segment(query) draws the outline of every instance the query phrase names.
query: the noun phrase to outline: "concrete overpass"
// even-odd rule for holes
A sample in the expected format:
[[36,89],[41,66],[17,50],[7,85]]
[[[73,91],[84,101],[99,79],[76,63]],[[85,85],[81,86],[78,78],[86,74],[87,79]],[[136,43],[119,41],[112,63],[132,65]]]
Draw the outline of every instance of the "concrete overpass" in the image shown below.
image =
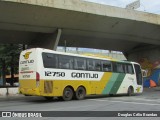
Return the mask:
[[57,29],[61,28],[62,32],[58,46],[59,45],[63,46],[66,43],[63,41],[66,41],[67,46],[93,48],[114,50],[118,50],[126,53],[137,47],[147,45],[160,45],[160,16],[158,15],[141,12],[130,10],[114,7],[92,3],[81,1],[83,0],[2,0],[0,3],[0,43],[21,43],[26,44],[53,49],[53,48],[57,34]]

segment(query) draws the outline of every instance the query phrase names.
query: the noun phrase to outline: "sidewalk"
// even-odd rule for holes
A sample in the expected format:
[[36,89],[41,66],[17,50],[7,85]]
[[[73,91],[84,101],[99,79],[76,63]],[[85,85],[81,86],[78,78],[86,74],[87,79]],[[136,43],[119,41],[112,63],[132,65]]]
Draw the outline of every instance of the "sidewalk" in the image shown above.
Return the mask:
[[[18,87],[14,88],[0,88],[0,102],[7,101],[14,101],[26,99],[26,96],[25,96],[21,94],[19,94]],[[7,92],[8,90],[8,94]]]
[[144,88],[144,92],[149,92],[160,91],[160,86],[156,87],[146,88]]
[[18,87],[14,88],[0,88],[0,96],[4,96],[11,95],[13,96],[14,94],[14,96],[17,95],[18,95]]

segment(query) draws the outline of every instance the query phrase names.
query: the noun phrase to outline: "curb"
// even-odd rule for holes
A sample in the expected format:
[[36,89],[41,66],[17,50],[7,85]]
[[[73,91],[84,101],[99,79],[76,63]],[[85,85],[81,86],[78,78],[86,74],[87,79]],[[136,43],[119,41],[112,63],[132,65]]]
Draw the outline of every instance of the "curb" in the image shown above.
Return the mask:
[[156,91],[160,91],[160,87],[158,87],[160,86],[156,87],[144,88],[144,91],[148,92],[151,91],[151,92]]
[[0,96],[6,96],[10,95],[14,96],[18,94],[19,93],[18,88],[0,88]]

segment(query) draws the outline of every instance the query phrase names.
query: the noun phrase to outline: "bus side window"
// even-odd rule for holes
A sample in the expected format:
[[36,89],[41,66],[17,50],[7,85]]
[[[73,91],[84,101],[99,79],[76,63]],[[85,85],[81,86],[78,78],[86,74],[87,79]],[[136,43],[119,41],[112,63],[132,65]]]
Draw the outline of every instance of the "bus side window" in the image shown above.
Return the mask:
[[129,74],[133,74],[134,73],[133,70],[133,66],[132,65],[127,63],[128,64],[123,64],[125,73]]
[[117,72],[121,73],[125,73],[124,68],[122,63],[118,63],[116,64],[117,66]]
[[107,61],[101,61],[103,71],[106,72],[111,72],[112,71],[112,67],[111,62]]
[[142,85],[143,81],[142,80],[142,74],[140,66],[136,64],[134,64],[135,70],[137,81],[138,86],[139,85]]
[[101,71],[102,69],[101,62],[98,60],[94,60],[95,66],[95,70],[97,71]]
[[128,68],[127,64],[123,64],[123,66],[125,73],[128,73]]
[[87,69],[93,71],[95,70],[95,66],[94,61],[93,59],[87,59]]
[[56,55],[52,53],[42,53],[43,63],[44,67],[47,68],[58,68],[58,59],[57,55]]
[[102,68],[101,67],[100,61],[95,59],[87,59],[87,69],[93,71],[101,71]]
[[86,70],[86,59],[84,58],[78,57],[74,57],[74,69],[81,70]]
[[73,69],[73,58],[69,56],[61,55],[59,55],[59,68],[62,69]]
[[131,64],[128,64],[127,66],[128,70],[129,75],[130,74],[134,74],[133,67]]
[[124,64],[122,63],[113,62],[113,71],[116,72],[121,73],[125,73]]

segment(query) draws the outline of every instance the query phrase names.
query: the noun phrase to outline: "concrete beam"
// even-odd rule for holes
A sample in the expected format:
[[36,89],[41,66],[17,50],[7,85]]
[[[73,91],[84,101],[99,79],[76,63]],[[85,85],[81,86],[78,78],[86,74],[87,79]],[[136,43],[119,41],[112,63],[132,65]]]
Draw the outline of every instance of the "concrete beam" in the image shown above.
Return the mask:
[[[0,13],[0,34],[0,43],[18,43],[27,44],[36,43],[40,46],[47,46],[45,44],[50,43],[49,41],[46,43],[42,40],[45,40],[59,28],[62,28],[63,32],[59,45],[64,46],[65,41],[67,41],[67,46],[69,45],[72,47],[85,47],[103,49],[117,50],[125,52],[140,45],[145,44],[160,45],[160,16],[158,15],[142,12],[130,10],[93,3],[87,2],[80,0],[4,0],[0,2],[0,11],[4,11]],[[34,39],[38,36],[42,36],[41,41]],[[48,45],[47,48],[54,49]],[[43,45],[40,45],[41,42]]]
[[2,0],[8,2],[22,3],[27,4],[40,6],[47,7],[62,9],[75,11],[80,12],[88,13],[93,14],[104,16],[116,17],[119,18],[128,19],[132,20],[141,21],[154,24],[160,24],[160,16],[157,15],[144,12],[135,11],[127,9],[124,9],[116,7],[105,5],[89,2],[88,2],[81,0]]

